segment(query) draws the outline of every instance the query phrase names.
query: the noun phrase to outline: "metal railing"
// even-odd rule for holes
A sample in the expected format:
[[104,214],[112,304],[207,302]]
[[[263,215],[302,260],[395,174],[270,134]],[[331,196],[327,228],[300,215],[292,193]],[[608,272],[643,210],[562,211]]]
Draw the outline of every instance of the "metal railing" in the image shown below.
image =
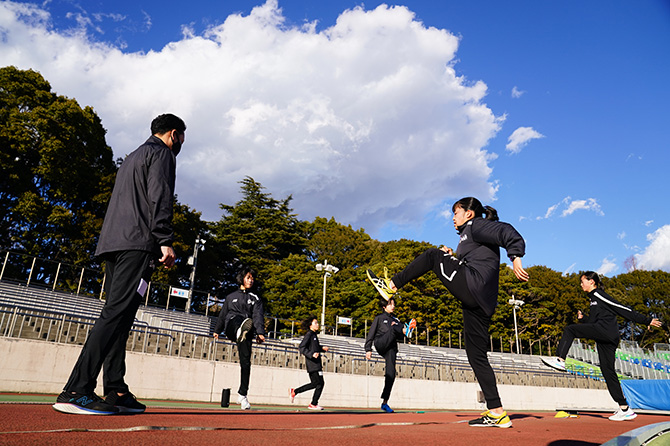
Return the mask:
[[[127,346],[128,351],[215,361],[236,362],[239,357],[234,342],[188,331],[154,327],[140,321],[132,327]],[[82,345],[95,322],[95,318],[83,317],[18,307],[0,306],[0,336],[40,340],[48,342]],[[401,378],[467,382],[475,382],[474,374],[468,365],[444,361],[398,359],[397,364],[397,376]],[[585,388],[602,388],[602,384],[594,380],[573,378],[554,372],[517,368],[493,367],[501,382],[520,385],[565,386]],[[322,358],[325,372],[383,376],[385,364],[379,357],[367,361],[363,354],[338,351],[335,346]],[[274,340],[255,345],[252,351],[252,364],[293,369],[305,369],[304,359],[294,344]]]

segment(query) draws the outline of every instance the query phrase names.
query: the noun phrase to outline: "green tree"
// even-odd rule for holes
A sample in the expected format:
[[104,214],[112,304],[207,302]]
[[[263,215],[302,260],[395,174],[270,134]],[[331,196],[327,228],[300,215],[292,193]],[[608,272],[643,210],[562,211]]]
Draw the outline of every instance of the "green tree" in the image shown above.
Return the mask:
[[[152,276],[152,282],[184,288],[191,288],[190,280],[193,267],[189,262],[189,258],[193,256],[196,237],[205,240],[205,249],[198,252],[198,256],[194,288],[195,293],[193,297],[192,308],[198,311],[204,312],[207,299],[207,293],[214,294],[218,286],[218,278],[221,274],[219,258],[224,257],[218,245],[212,241],[208,232],[209,224],[201,219],[201,214],[188,206],[179,202],[176,195],[173,210],[173,226],[175,239],[173,245],[177,259],[173,268],[167,269],[160,267],[155,270]],[[167,298],[168,289],[162,289],[158,295],[153,296],[155,304],[164,305]],[[177,308],[186,302],[175,302]]]
[[[437,342],[435,331],[439,330],[446,336],[450,330],[456,341],[459,332],[462,331],[462,312],[460,303],[446,288],[434,274],[430,272],[405,285],[400,291],[397,300],[396,313],[402,320],[417,319],[418,338],[425,343],[427,329],[432,330],[431,341]],[[389,277],[405,267],[420,254],[433,246],[425,242],[419,242],[403,239],[396,241],[390,241],[376,246],[371,268],[379,274],[383,273],[383,267],[387,266]],[[381,311],[379,305],[375,303],[366,307],[367,317],[371,319]],[[372,289],[371,285],[367,285],[367,289]]]
[[[543,266],[532,266],[527,269],[530,276],[529,282],[525,284],[515,279],[511,281],[512,271],[508,268],[504,268],[505,273],[501,273],[501,281],[505,276],[513,286],[501,284],[501,291],[505,291],[508,300],[512,294],[526,303],[517,313],[520,337],[524,342],[526,352],[528,341],[540,340],[545,346],[549,344],[554,348],[558,345],[564,326],[577,322],[577,310],[587,311],[588,305],[588,299],[579,287],[579,279],[573,274],[567,276]],[[500,298],[499,303],[499,310],[506,315],[502,325],[508,327],[508,332],[513,335],[513,319],[511,306]],[[500,331],[505,330],[500,325]]]
[[0,245],[6,249],[24,250],[30,254],[50,259],[82,264],[90,263],[116,171],[112,151],[105,141],[105,131],[99,118],[91,107],[81,108],[76,101],[53,93],[49,84],[39,73],[31,70],[23,71],[13,67],[0,68],[0,164],[3,174],[0,178]]
[[[670,273],[659,271],[634,270],[603,281],[606,291],[616,299],[642,314],[658,318],[665,323],[670,320],[670,310],[667,305],[667,296],[670,296]],[[653,348],[653,343],[668,343],[668,338],[666,329],[653,328],[647,332],[647,327],[633,322],[620,319],[620,330],[623,339],[641,342],[641,347],[648,348]]]
[[304,223],[297,218],[290,206],[291,196],[281,200],[273,199],[270,193],[265,193],[262,185],[249,176],[241,182],[241,191],[243,198],[234,205],[221,204],[224,215],[218,222],[211,224],[211,231],[214,240],[228,257],[219,259],[224,276],[220,278],[223,288],[232,286],[237,269],[242,265],[248,265],[256,269],[261,283],[265,280],[272,265],[292,254],[304,254],[306,242]]

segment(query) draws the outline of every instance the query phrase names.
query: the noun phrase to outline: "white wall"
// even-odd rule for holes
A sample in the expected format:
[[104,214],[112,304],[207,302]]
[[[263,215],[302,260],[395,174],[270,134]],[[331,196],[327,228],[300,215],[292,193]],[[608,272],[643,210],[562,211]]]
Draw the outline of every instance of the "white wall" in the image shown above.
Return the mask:
[[[236,401],[239,382],[239,364],[127,352],[127,380],[132,392],[139,398],[163,399],[220,402],[222,388],[231,388],[231,403]],[[81,350],[78,346],[12,338],[0,338],[0,392],[60,393]],[[477,401],[478,385],[471,383],[396,379],[389,405],[395,408],[416,409],[456,409],[479,410],[485,406]],[[615,409],[616,405],[605,390],[499,385],[499,391],[505,407],[510,410],[554,410],[558,408],[574,408]],[[379,407],[384,377],[344,374],[324,373],[325,387],[320,404],[326,407]],[[252,365],[249,399],[252,404],[289,404],[288,389],[310,382],[306,371]],[[295,404],[308,405],[311,397],[311,391],[297,396]],[[103,394],[100,384],[95,392]]]

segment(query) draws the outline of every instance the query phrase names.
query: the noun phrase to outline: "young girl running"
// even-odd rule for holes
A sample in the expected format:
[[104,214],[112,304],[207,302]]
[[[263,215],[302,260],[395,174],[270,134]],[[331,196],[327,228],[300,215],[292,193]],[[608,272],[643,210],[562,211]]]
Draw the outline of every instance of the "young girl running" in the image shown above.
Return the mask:
[[396,375],[396,360],[398,349],[397,339],[403,339],[403,336],[411,337],[412,331],[416,326],[416,320],[413,319],[403,327],[399,320],[393,314],[395,307],[395,299],[391,296],[389,299],[381,302],[382,307],[384,311],[374,319],[365,343],[366,359],[371,360],[373,342],[377,351],[385,360],[385,384],[381,396],[382,400],[381,409],[389,414],[395,412],[389,407],[388,402],[395,379]]
[[[590,310],[588,318],[584,323],[567,325],[558,346],[557,357],[551,358],[541,358],[545,364],[559,370],[565,371],[565,359],[575,338],[583,338],[595,340],[602,374],[606,382],[608,390],[613,399],[619,404],[619,408],[609,419],[615,421],[633,420],[637,415],[629,406],[622,390],[615,368],[615,355],[620,339],[617,316],[651,327],[662,327],[662,322],[657,319],[645,316],[623,305],[609,295],[604,291],[598,274],[592,271],[587,271],[580,276],[582,290],[588,293],[590,301]],[[580,310],[577,317],[582,320],[583,316]]]
[[318,403],[323,390],[324,384],[321,357],[321,352],[328,352],[328,347],[321,345],[318,339],[317,333],[319,329],[319,323],[316,316],[311,316],[303,321],[302,326],[307,332],[299,346],[299,350],[305,357],[306,368],[311,382],[295,389],[291,388],[289,392],[292,404],[296,395],[313,389],[315,390],[310,404],[307,409],[314,410],[324,410]]
[[508,223],[499,222],[496,210],[488,206],[484,207],[477,198],[467,197],[456,202],[452,207],[454,225],[461,238],[455,253],[447,247],[429,249],[421,254],[402,271],[396,274],[390,281],[383,279],[378,280],[375,287],[386,299],[404,285],[432,270],[447,288],[462,304],[466,350],[466,354],[484,395],[488,410],[479,418],[468,422],[472,426],[511,427],[512,423],[503,408],[497,388],[495,375],[487,356],[491,318],[497,305],[500,261],[500,247],[504,247],[513,265],[513,270],[518,280],[527,281],[529,276],[522,266],[521,258],[525,253],[525,243],[520,234]]

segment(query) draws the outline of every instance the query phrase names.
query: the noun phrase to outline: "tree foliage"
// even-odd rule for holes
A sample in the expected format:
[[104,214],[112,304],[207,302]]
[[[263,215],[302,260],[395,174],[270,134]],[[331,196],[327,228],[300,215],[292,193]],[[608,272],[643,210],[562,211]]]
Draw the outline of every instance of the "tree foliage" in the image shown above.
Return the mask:
[[0,242],[4,248],[21,250],[46,258],[72,262],[76,264],[89,262],[111,190],[116,169],[111,150],[105,142],[105,131],[99,118],[91,107],[81,108],[75,100],[53,94],[49,84],[38,72],[18,70],[14,67],[0,68],[0,166],[3,173],[0,177]]
[[[228,293],[234,288],[236,272],[242,264],[255,267],[267,314],[280,318],[298,320],[322,312],[324,273],[316,270],[314,265],[327,261],[340,271],[326,279],[326,325],[333,326],[338,315],[353,318],[353,333],[360,335],[381,310],[377,293],[365,278],[367,267],[382,275],[386,267],[391,276],[432,245],[410,240],[379,242],[361,230],[320,216],[309,222],[300,220],[291,208],[292,196],[277,200],[251,177],[240,180],[241,199],[233,205],[220,204],[223,214],[218,222],[203,221],[200,213],[175,199],[174,216],[176,268],[157,270],[152,279],[153,286],[193,287],[196,292],[193,309],[204,310],[206,293]],[[97,267],[92,255],[117,170],[99,118],[90,107],[81,108],[75,100],[54,94],[48,82],[37,72],[8,67],[0,69],[0,230],[0,248],[26,252],[46,259]],[[519,336],[526,352],[531,342],[556,346],[565,326],[576,322],[578,309],[587,313],[590,302],[579,286],[579,274],[564,275],[544,266],[529,267],[530,282],[519,282],[507,264],[500,265],[498,305],[490,330],[495,350],[502,344],[507,351],[514,336],[514,311],[508,300],[513,296],[526,302],[516,313]],[[443,346],[450,332],[456,345],[463,323],[461,305],[431,272],[406,285],[397,296],[396,315],[403,320],[417,318],[419,340],[436,342],[439,329]],[[638,311],[670,322],[670,311],[665,303],[670,293],[670,274],[662,271],[641,271],[630,258],[626,264],[629,272],[604,280],[605,290],[616,299]],[[648,347],[657,342],[668,342],[667,330],[646,331],[644,326],[620,320],[621,338],[635,340]],[[191,284],[192,265],[188,263],[198,237],[206,241],[205,250],[199,252],[195,282]]]
[[269,194],[264,192],[265,188],[251,177],[247,177],[241,181],[242,199],[234,205],[220,204],[224,214],[221,219],[210,226],[214,241],[228,257],[222,260],[222,269],[227,276],[220,278],[224,286],[233,284],[232,278],[241,265],[252,266],[258,273],[258,277],[262,281],[273,264],[293,254],[304,254],[306,242],[303,222],[297,218],[290,206],[291,196],[281,200],[276,200]]

